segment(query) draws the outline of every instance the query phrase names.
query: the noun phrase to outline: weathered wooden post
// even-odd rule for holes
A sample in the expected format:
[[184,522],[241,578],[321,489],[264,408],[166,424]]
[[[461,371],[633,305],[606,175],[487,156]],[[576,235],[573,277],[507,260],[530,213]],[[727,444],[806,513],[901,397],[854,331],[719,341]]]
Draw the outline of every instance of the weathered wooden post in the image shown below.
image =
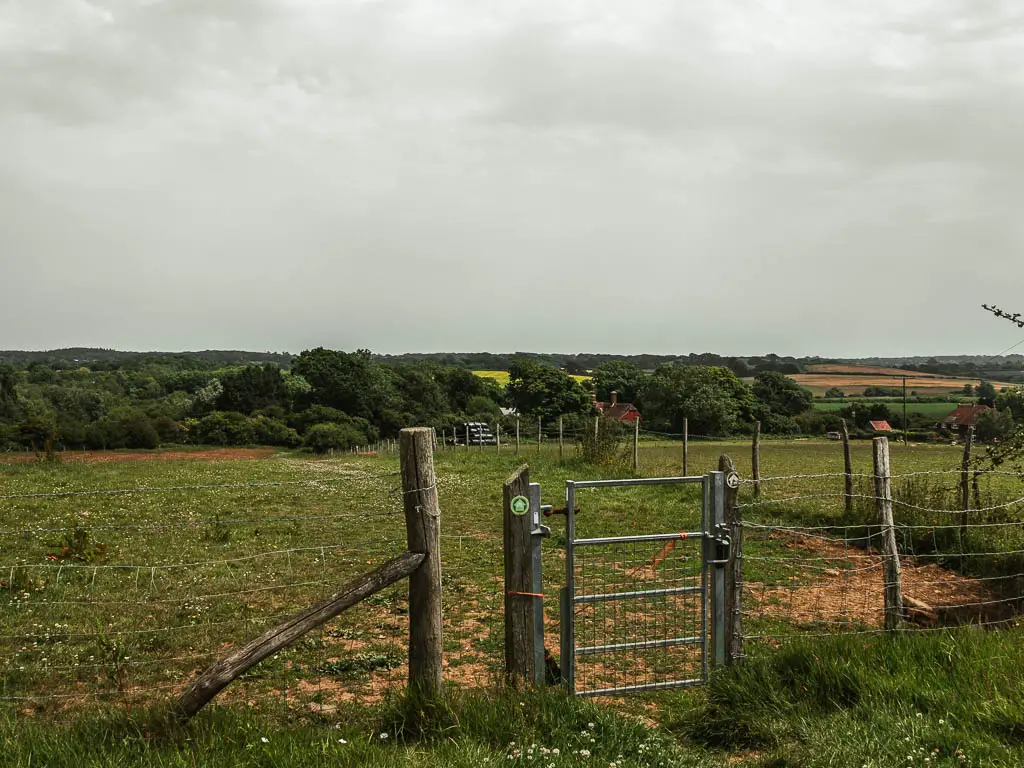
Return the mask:
[[683,436],[682,459],[682,472],[683,476],[688,476],[688,418],[683,418]]
[[960,529],[961,549],[967,533],[968,520],[970,508],[970,466],[972,447],[974,436],[974,426],[969,426],[963,451],[960,483],[961,487],[961,506],[962,510],[960,522]]
[[726,581],[725,610],[726,663],[731,665],[742,656],[743,633],[742,628],[742,538],[743,534],[741,512],[738,503],[738,477],[733,460],[727,455],[721,455],[719,462],[719,471],[725,474],[725,520],[731,542],[725,574]]
[[759,420],[754,422],[754,431],[752,447],[752,474],[754,494],[755,498],[760,497],[760,477],[759,458],[761,423]]
[[886,631],[895,631],[901,626],[903,613],[900,564],[898,549],[896,543],[892,499],[889,449],[888,438],[879,436],[873,440],[873,455],[876,504],[881,525],[884,591],[884,622]]
[[537,450],[539,456],[541,452],[542,436],[542,420],[540,416],[538,416],[538,421],[537,444]]
[[518,456],[520,452],[520,418],[517,414],[515,425],[515,454]]
[[529,467],[523,464],[505,482],[503,488],[504,597],[505,667],[508,679],[542,684],[544,677],[543,647],[536,648],[537,621],[543,624],[543,597],[538,588],[540,573],[535,571],[541,566],[534,556],[534,519],[540,512],[532,506],[540,501],[533,499],[529,479]]
[[852,458],[849,433],[846,420],[842,418],[841,423],[841,429],[844,459],[844,505],[845,511],[848,515],[852,513],[853,509],[853,477]]
[[496,449],[499,454],[501,450],[501,424],[499,420],[496,424]]
[[400,430],[400,461],[408,546],[409,552],[426,554],[424,561],[409,577],[409,686],[428,698],[438,698],[442,692],[442,598],[440,544],[440,512],[430,436],[428,428],[408,428]]
[[560,414],[558,421],[558,430],[559,452],[559,458],[560,460],[564,458],[563,435],[563,418]]
[[468,423],[465,426],[465,447],[468,454],[470,447],[470,429]]

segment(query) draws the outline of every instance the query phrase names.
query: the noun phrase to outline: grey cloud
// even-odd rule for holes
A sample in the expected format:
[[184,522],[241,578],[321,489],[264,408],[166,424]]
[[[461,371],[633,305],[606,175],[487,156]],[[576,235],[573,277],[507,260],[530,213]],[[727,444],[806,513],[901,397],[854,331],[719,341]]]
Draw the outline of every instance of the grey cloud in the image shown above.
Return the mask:
[[[986,317],[963,319],[970,303],[1011,303],[1024,286],[1018,262],[1024,235],[1015,207],[1024,192],[1017,173],[1024,116],[1020,16],[1011,3],[946,1],[896,8],[883,2],[838,7],[808,0],[720,3],[551,2],[540,6],[431,1],[327,3],[305,0],[62,3],[22,0],[0,37],[0,259],[0,346],[257,347],[366,346],[390,352],[414,349],[579,349],[857,354],[988,351]],[[998,282],[963,275],[999,274]]]

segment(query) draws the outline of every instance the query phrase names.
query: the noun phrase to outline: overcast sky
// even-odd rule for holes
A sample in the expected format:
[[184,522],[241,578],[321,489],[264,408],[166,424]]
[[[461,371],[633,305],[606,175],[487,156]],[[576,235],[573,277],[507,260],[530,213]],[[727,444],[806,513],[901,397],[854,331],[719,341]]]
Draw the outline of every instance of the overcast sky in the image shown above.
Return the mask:
[[688,0],[398,0],[0,0],[0,349],[87,346],[145,349],[367,347],[380,352],[472,350],[767,353],[836,356],[1002,352],[1024,334],[978,308],[983,301],[1024,312],[1024,6],[1017,0],[861,0]]

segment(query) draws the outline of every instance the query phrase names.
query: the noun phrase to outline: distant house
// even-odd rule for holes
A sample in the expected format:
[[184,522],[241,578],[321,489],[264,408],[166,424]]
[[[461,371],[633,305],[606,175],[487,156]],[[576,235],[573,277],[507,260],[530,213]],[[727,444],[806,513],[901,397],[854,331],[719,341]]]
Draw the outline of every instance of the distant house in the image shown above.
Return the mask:
[[632,403],[622,403],[618,402],[617,392],[613,390],[610,394],[610,402],[594,401],[594,405],[602,416],[618,421],[622,423],[631,424],[642,419],[638,410]]
[[992,408],[986,405],[972,403],[968,405],[960,405],[937,424],[937,429],[944,432],[954,433],[961,437],[966,437],[970,427],[975,425],[979,416]]
[[876,432],[893,432],[894,430],[888,422],[884,420],[878,421],[869,421],[870,428]]

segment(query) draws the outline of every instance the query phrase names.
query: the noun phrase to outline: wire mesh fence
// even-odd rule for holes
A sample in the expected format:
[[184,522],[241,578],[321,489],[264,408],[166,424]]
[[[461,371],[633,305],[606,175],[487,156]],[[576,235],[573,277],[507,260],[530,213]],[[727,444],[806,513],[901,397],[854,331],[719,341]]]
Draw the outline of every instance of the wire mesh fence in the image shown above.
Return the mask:
[[[747,480],[740,495],[743,520],[743,624],[748,654],[762,644],[775,645],[791,637],[818,634],[867,634],[884,631],[886,611],[886,587],[897,584],[884,568],[883,527],[879,519],[876,477],[869,473],[853,473],[851,494],[845,492],[846,473],[809,473],[760,478],[760,495]],[[973,504],[963,505],[962,470],[929,470],[890,475],[895,540],[900,564],[899,588],[903,631],[933,631],[966,624],[989,627],[1008,626],[1024,606],[1024,500],[1020,496],[1020,474],[1007,472],[987,472],[977,477]]]
[[[138,483],[95,487],[105,478],[124,481],[125,471],[23,468],[4,477],[0,509],[0,703],[16,711],[56,715],[109,704],[127,709],[171,699],[212,662],[293,614],[331,595],[348,581],[407,549],[401,486],[394,456],[340,461],[282,461],[207,465],[189,462],[160,473],[161,484],[135,468],[127,474]],[[256,706],[275,703],[306,713],[328,716],[343,702],[373,702],[406,684],[408,649],[408,586],[403,579],[248,672],[222,694],[222,700]],[[500,660],[500,545],[492,538],[452,535],[443,540],[446,662],[451,682],[473,686],[491,681]]]

